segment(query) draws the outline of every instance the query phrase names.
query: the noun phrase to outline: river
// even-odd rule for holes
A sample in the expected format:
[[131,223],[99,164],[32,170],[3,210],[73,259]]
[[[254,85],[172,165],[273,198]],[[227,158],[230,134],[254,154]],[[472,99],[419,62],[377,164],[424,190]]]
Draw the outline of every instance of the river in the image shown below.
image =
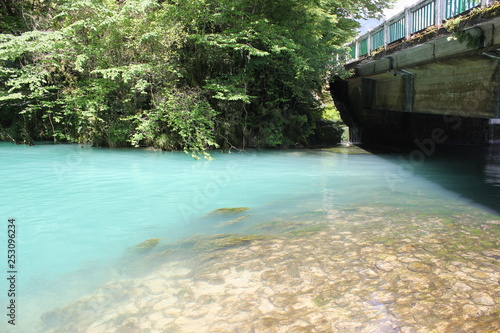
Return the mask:
[[[5,314],[0,325],[1,332],[317,332],[489,332],[500,330],[500,147],[441,147],[433,151],[403,150],[366,150],[356,146],[311,150],[212,152],[212,160],[195,160],[185,153],[127,149],[94,148],[89,146],[41,144],[28,146],[0,143],[1,215],[0,268],[7,278],[14,276],[15,297],[9,295],[10,281],[0,282],[0,298]],[[9,308],[13,299],[15,326],[8,323]],[[8,268],[7,255],[15,253],[15,266]],[[8,252],[9,237],[15,240],[14,252]],[[8,232],[9,224],[15,224],[15,234]]]

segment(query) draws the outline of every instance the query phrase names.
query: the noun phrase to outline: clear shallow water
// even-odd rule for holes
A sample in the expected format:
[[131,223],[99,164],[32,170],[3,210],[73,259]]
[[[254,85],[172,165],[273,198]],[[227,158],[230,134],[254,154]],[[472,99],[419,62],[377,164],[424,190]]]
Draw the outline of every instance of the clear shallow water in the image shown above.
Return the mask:
[[[379,229],[392,228],[391,219],[384,220],[384,214],[388,214],[386,207],[407,207],[411,214],[428,210],[430,202],[446,203],[451,207],[439,213],[442,222],[449,215],[458,224],[462,218],[452,215],[457,208],[474,211],[474,215],[463,219],[465,224],[486,221],[495,221],[499,207],[498,150],[485,155],[472,154],[462,160],[439,154],[422,165],[413,165],[414,169],[402,166],[401,158],[407,158],[407,153],[375,155],[351,153],[360,151],[356,149],[344,149],[333,151],[276,151],[223,154],[215,152],[213,161],[195,161],[184,153],[121,149],[102,149],[70,145],[39,145],[31,147],[0,143],[1,215],[5,232],[8,218],[16,218],[17,227],[19,316],[17,329],[27,332],[32,330],[41,313],[71,302],[109,281],[115,281],[129,277],[120,269],[131,248],[148,239],[161,238],[160,244],[166,246],[196,234],[249,233],[247,229],[268,221],[305,221],[314,224],[330,221],[340,233],[335,216],[349,217],[352,226],[366,221],[368,216],[379,218]],[[220,207],[249,207],[249,212],[229,218],[206,215]],[[376,207],[374,211],[350,214],[352,207]],[[244,223],[227,223],[249,214]],[[497,230],[497,224],[488,224],[488,232]],[[4,283],[0,299],[7,302]],[[492,250],[498,249],[498,243],[489,243]],[[423,218],[422,225],[430,222]],[[7,252],[4,245],[1,254]]]

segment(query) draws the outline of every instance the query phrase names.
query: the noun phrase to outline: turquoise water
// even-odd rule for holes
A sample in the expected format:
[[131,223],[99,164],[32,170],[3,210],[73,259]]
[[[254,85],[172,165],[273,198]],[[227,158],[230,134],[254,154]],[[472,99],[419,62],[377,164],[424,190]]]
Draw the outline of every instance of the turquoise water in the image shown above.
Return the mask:
[[[0,194],[2,199],[0,204],[1,254],[6,259],[7,219],[14,218],[17,224],[18,326],[19,332],[29,332],[27,326],[37,322],[41,312],[72,301],[103,283],[120,275],[115,263],[131,248],[147,239],[160,238],[162,243],[171,243],[196,234],[210,234],[240,231],[239,225],[220,226],[220,220],[206,217],[212,210],[224,207],[250,207],[249,224],[255,224],[279,218],[294,216],[303,212],[341,210],[351,205],[392,204],[415,195],[462,203],[492,213],[498,208],[499,182],[497,151],[472,164],[476,170],[472,180],[469,170],[455,172],[457,164],[443,165],[449,157],[437,158],[411,170],[400,165],[406,153],[374,155],[357,150],[323,151],[250,151],[230,154],[212,153],[213,160],[195,160],[182,152],[162,152],[133,149],[108,149],[74,145],[37,145],[32,147],[0,142]],[[1,304],[7,304],[6,283],[1,283]],[[0,271],[7,271],[5,259],[0,264]],[[3,319],[0,328],[9,327]]]

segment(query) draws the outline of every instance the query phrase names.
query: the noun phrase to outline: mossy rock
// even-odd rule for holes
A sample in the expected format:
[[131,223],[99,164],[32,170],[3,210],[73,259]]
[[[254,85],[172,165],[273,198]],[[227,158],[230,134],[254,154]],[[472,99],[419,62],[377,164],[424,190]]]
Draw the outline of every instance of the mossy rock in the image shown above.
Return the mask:
[[325,295],[319,294],[321,295],[317,295],[311,300],[314,305],[319,308],[324,307],[333,300],[334,297],[329,295]]
[[219,249],[229,247],[237,246],[246,244],[256,240],[260,240],[266,238],[266,237],[262,235],[252,234],[247,235],[227,234],[215,234],[217,235],[212,235],[199,239],[198,243],[193,245],[193,249],[202,251]]
[[209,215],[227,215],[238,214],[246,211],[250,209],[247,207],[232,207],[230,208],[222,208],[216,209],[209,213]]
[[156,247],[161,239],[157,238],[151,238],[153,239],[148,239],[135,246],[132,248],[133,250],[142,252],[149,251]]
[[235,219],[222,223],[216,226],[219,228],[221,228],[233,225],[239,223],[245,219],[246,219],[252,215],[246,215],[239,217]]
[[196,234],[189,237],[179,240],[172,245],[176,248],[183,249],[187,249],[192,248],[196,246],[200,243],[206,241],[207,237],[206,235],[200,234]]
[[156,261],[163,261],[171,257],[172,254],[176,252],[176,250],[172,249],[163,249],[165,250],[161,250],[161,252],[156,252],[147,256],[143,260],[147,262]]
[[327,214],[327,212],[323,210],[319,210],[315,211],[307,211],[303,212],[298,215],[301,218],[321,218],[326,216]]
[[301,221],[288,221],[279,220],[275,221],[272,221],[261,223],[252,227],[251,230],[261,233],[268,234],[283,234],[288,233],[303,227],[307,226],[307,224]]
[[299,228],[288,233],[291,236],[295,237],[299,237],[311,235],[325,230],[327,229],[327,225],[323,224],[315,224],[317,225],[304,226],[306,227]]
[[220,249],[222,248],[236,246],[246,244],[255,240],[260,240],[266,238],[266,236],[257,234],[251,234],[243,235],[227,233],[222,234],[206,235],[199,235],[195,237],[190,238],[178,243],[181,247],[185,248],[189,248],[194,251],[201,252]]
[[241,245],[252,242],[256,240],[261,240],[265,238],[265,236],[261,235],[245,235],[241,236],[231,236],[224,238],[219,239],[212,243],[217,247],[220,248],[227,247],[231,247]]

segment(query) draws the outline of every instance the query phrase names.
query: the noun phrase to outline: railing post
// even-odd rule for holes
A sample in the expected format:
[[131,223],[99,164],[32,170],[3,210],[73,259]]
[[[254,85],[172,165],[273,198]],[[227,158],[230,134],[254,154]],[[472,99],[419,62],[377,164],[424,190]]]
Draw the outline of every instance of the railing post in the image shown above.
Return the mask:
[[384,47],[386,48],[388,46],[389,42],[390,35],[389,30],[389,24],[384,20],[383,32],[384,38]]
[[489,5],[494,1],[490,0],[481,0],[481,7],[485,7]]
[[405,22],[405,35],[406,39],[409,39],[411,35],[412,31],[411,26],[412,28],[412,13],[410,12],[410,8],[406,7],[404,12]]
[[359,36],[355,41],[355,58],[353,59],[357,60],[359,57],[360,52],[359,47]]
[[367,47],[368,55],[370,55],[372,50],[372,31],[369,31],[367,35]]
[[446,14],[446,4],[448,0],[434,0],[435,2],[435,21],[436,26],[440,26],[445,18]]

